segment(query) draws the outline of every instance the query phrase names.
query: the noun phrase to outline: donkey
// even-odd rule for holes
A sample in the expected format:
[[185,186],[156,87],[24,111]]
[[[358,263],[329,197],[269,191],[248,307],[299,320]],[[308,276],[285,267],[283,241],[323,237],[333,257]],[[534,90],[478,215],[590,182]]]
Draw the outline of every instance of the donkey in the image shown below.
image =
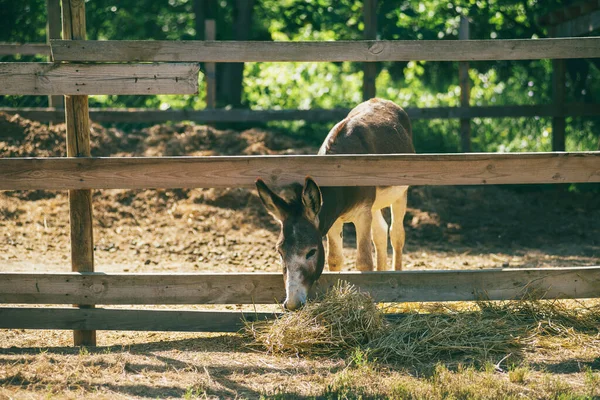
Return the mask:
[[[259,178],[256,183],[259,196],[267,211],[279,221],[281,229],[276,248],[281,257],[286,294],[284,308],[294,311],[305,303],[309,290],[323,272],[325,256],[322,239],[327,234],[328,251],[327,258],[329,271],[340,271],[344,263],[342,251],[343,247],[342,229],[345,222],[355,223],[357,243],[356,268],[361,271],[372,271],[375,266],[372,253],[375,248],[377,270],[387,270],[387,250],[388,226],[381,212],[383,208],[390,206],[392,215],[390,233],[391,243],[393,247],[393,268],[400,271],[402,267],[402,252],[405,240],[403,221],[406,210],[408,186],[386,187],[320,187],[312,178],[307,177],[303,186],[299,184],[291,185],[292,194],[288,199],[277,195]],[[320,148],[318,155],[341,154],[381,154],[414,153],[410,120],[404,110],[393,102],[376,98],[362,103],[352,110],[347,117],[333,127]]]

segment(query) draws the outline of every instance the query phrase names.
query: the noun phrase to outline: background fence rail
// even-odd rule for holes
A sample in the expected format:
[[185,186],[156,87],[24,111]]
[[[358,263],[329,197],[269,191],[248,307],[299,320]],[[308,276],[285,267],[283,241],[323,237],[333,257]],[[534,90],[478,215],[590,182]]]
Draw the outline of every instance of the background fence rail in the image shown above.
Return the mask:
[[331,62],[353,61],[358,62],[403,61],[467,61],[500,60],[587,58],[598,57],[600,50],[600,37],[577,38],[478,40],[450,41],[433,40],[403,41],[341,41],[319,42],[215,41],[71,41],[51,40],[52,53],[55,61],[132,62],[146,61],[193,62],[312,62],[320,61]]
[[[182,121],[186,120],[211,123],[216,122],[257,122],[301,120],[309,122],[318,122],[339,121],[347,115],[350,109],[265,110],[223,109],[188,110],[158,110],[135,108],[116,109],[96,108],[90,108],[90,118],[96,122],[107,122],[138,123],[168,121]],[[558,108],[551,104],[543,105],[492,106],[468,107],[405,108],[411,120],[438,119],[489,118],[521,117],[600,116],[600,104],[594,104],[574,103]],[[25,118],[41,121],[52,122],[64,122],[64,113],[63,109],[47,108],[0,108],[0,112],[5,112],[11,114],[18,114]]]

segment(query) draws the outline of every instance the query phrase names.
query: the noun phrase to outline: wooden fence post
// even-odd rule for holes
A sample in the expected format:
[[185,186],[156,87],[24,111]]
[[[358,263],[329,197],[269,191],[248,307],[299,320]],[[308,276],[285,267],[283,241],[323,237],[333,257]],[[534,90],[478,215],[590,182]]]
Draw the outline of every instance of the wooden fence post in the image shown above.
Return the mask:
[[[205,63],[206,87],[206,108],[212,109],[216,107],[216,63]],[[209,40],[214,41],[216,38],[216,21],[213,19],[206,19],[205,22],[205,40]]]
[[[553,98],[553,104],[556,112],[563,112],[566,97],[565,84],[566,67],[565,60],[555,60],[552,60],[553,71],[552,72]],[[565,151],[565,140],[566,120],[564,116],[552,117],[552,151]]]
[[[566,61],[563,59],[552,59],[552,82],[553,106],[556,113],[563,114],[560,116],[554,116],[552,119],[552,151],[565,151],[565,140],[566,120],[564,116],[564,109],[566,98],[566,92],[565,88],[566,80]],[[558,32],[555,25],[549,29],[549,37],[559,37]]]
[[[460,104],[461,107],[469,107],[470,95],[469,66],[469,62],[459,62],[459,83],[461,91]],[[471,132],[470,119],[466,118],[461,118],[460,121],[461,147],[461,152],[471,152]],[[459,31],[459,40],[469,40],[469,19],[465,16],[461,16]]]
[[[364,26],[364,40],[375,40],[377,37],[377,0],[363,0]],[[363,66],[363,80],[362,95],[364,101],[376,97],[376,87],[375,83],[377,75],[377,64],[373,62],[366,62]]]
[[[94,272],[94,265],[91,190],[69,190],[70,218],[71,258],[72,272]],[[67,132],[67,157],[87,157],[91,156],[90,147],[90,129],[88,103],[88,96],[82,95],[65,96],[65,117]],[[68,40],[85,40],[86,36],[85,9],[85,0],[62,0],[62,21],[63,39]],[[74,330],[74,345],[96,346],[96,332],[88,330]],[[81,308],[93,308],[93,306],[76,305]]]
[[[61,9],[60,0],[46,0],[47,12],[47,28],[46,35],[48,44],[50,43],[50,39],[61,39]],[[64,97],[60,95],[48,96],[49,102],[49,107],[53,107],[59,109],[64,109]],[[53,59],[51,55],[49,59]]]

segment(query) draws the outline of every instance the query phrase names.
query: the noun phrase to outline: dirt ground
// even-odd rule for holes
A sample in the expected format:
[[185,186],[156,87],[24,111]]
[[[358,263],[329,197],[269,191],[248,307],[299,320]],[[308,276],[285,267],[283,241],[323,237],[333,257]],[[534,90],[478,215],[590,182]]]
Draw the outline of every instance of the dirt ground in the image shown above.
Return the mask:
[[[83,395],[100,398],[137,397],[220,397],[239,398],[316,396],[325,398],[384,397],[411,398],[443,398],[449,396],[462,397],[453,387],[470,387],[483,398],[529,397],[540,398],[568,393],[584,396],[600,396],[600,351],[597,337],[568,348],[562,342],[545,345],[522,361],[527,377],[521,381],[510,378],[508,372],[483,367],[464,373],[433,366],[428,371],[361,364],[341,359],[319,360],[265,355],[247,350],[239,334],[98,332],[99,349],[71,349],[71,332],[56,331],[0,330],[0,398],[79,397]],[[406,225],[405,270],[547,267],[600,265],[600,196],[589,190],[572,191],[565,187],[415,187],[410,189]],[[280,271],[274,247],[278,227],[261,206],[254,190],[234,189],[129,190],[93,191],[96,270],[110,272]],[[238,132],[186,124],[159,125],[129,133],[93,124],[92,156],[118,156],[281,154],[316,153],[316,149],[299,140],[255,129]],[[0,192],[0,271],[69,271],[68,199],[65,192]],[[0,113],[0,157],[65,156],[65,125],[48,126]],[[345,228],[346,269],[352,269],[354,236],[352,225]]]

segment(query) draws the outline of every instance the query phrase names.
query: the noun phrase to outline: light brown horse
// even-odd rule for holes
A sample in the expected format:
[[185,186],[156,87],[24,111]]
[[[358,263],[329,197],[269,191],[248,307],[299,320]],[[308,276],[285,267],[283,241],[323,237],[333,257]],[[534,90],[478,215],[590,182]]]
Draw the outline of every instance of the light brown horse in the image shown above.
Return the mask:
[[[285,307],[290,310],[296,309],[305,303],[310,288],[323,272],[325,258],[322,237],[327,234],[328,250],[327,260],[330,271],[340,271],[343,264],[342,245],[342,229],[344,223],[351,222],[355,224],[357,240],[357,252],[356,265],[358,270],[366,271],[387,269],[387,244],[388,226],[381,213],[382,208],[390,206],[392,218],[390,236],[393,249],[393,268],[400,271],[402,267],[402,252],[405,240],[403,221],[406,210],[408,186],[388,187],[319,187],[315,181],[308,176],[303,186],[298,184],[292,186],[293,195],[286,199],[276,194],[259,178],[256,183],[259,195],[266,208],[281,224],[281,231],[276,247],[281,257],[286,291]],[[318,155],[341,154],[383,154],[414,153],[411,124],[404,110],[391,101],[379,99],[372,99],[359,105],[350,112],[347,117],[332,128],[319,150]],[[373,248],[376,254],[376,263],[373,259]]]

